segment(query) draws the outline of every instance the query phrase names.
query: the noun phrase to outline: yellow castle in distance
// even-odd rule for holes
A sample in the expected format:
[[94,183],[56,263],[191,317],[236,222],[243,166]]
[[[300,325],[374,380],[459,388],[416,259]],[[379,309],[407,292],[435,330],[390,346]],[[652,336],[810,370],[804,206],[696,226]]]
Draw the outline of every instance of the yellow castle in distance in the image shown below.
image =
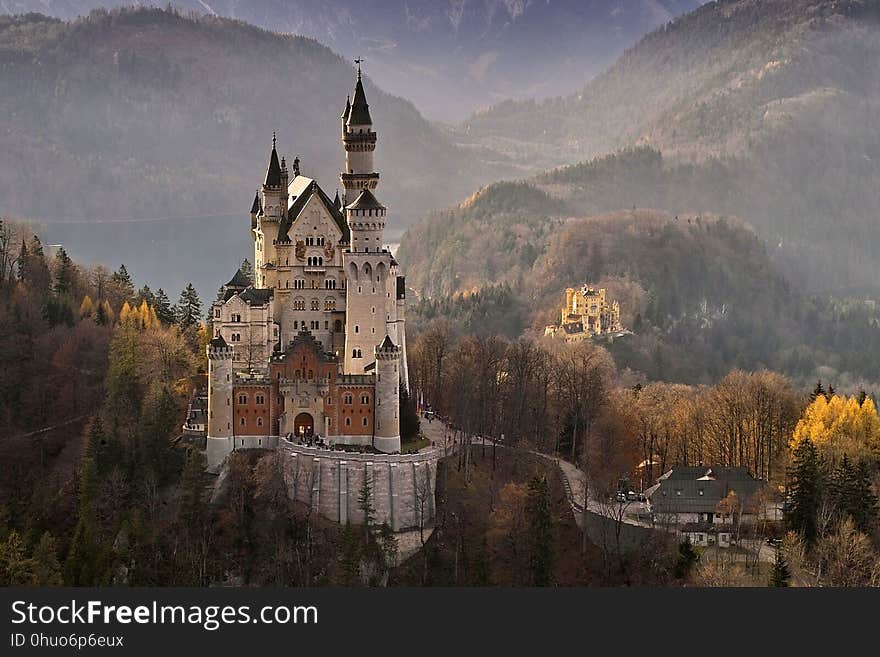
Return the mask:
[[595,336],[607,336],[614,337],[625,333],[620,321],[620,307],[617,301],[609,302],[604,288],[598,289],[585,285],[579,289],[567,288],[565,304],[561,310],[561,324],[546,326],[545,336],[563,338],[570,341],[574,341],[591,338]]

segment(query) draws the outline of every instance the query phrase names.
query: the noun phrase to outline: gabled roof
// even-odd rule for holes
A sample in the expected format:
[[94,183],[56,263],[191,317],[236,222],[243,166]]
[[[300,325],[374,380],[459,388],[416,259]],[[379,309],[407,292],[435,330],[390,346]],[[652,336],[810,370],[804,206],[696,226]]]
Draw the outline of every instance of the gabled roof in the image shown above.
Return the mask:
[[226,283],[225,287],[230,288],[239,288],[243,289],[251,285],[251,281],[244,273],[240,267],[231,280]]
[[255,305],[265,305],[273,296],[273,289],[259,289],[251,286],[238,294],[239,298],[248,303]]
[[369,106],[366,100],[364,89],[362,84],[360,71],[359,71],[349,115],[347,119],[346,124],[350,126],[355,125],[373,125],[369,111]]
[[352,204],[347,205],[347,209],[383,209],[385,208],[375,197],[370,190],[364,188]]
[[317,340],[309,330],[304,328],[291,340],[281,353],[273,357],[277,360],[283,360],[298,349],[304,347],[313,351],[324,362],[335,362],[337,359],[335,355],[324,351],[322,342]]
[[270,155],[270,159],[265,180],[264,185],[268,187],[277,187],[281,185],[281,169],[275,145],[275,140],[273,136],[273,147]]
[[286,216],[279,225],[278,242],[285,242],[290,240],[288,232],[305,206],[312,197],[316,196],[336,223],[342,233],[341,242],[347,242],[351,239],[347,223],[340,210],[313,179],[303,176],[297,176],[288,187],[291,203]]

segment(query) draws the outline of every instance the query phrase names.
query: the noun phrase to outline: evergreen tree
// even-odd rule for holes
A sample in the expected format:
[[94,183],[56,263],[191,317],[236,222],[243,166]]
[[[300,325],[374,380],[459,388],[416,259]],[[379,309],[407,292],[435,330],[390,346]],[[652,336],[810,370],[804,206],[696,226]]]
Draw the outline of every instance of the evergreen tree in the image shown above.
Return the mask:
[[810,396],[810,401],[813,402],[820,396],[827,396],[827,394],[822,383],[821,379],[818,380],[816,385]]
[[362,512],[362,516],[364,529],[364,543],[369,545],[370,533],[376,521],[376,513],[372,497],[372,484],[371,477],[365,473],[358,497],[358,509]]
[[808,542],[813,542],[817,537],[817,518],[824,490],[824,468],[816,447],[810,439],[806,438],[799,443],[794,451],[792,464],[788,471],[788,507],[785,512],[785,518],[788,525],[792,530],[803,535]]
[[45,532],[41,537],[33,553],[34,571],[35,584],[38,586],[60,586],[63,584],[61,572],[61,566],[58,559],[56,542],[53,536],[49,532]]
[[162,288],[159,288],[155,294],[154,305],[157,316],[164,324],[169,325],[174,324],[176,320],[174,309],[167,295]]
[[27,557],[24,542],[14,529],[8,536],[5,542],[0,545],[0,585],[7,586],[29,586],[35,584],[35,564],[33,559]]
[[253,269],[252,265],[249,260],[246,258],[242,261],[240,269],[250,283],[253,284]]
[[156,306],[156,297],[153,293],[148,285],[144,285],[137,293],[135,296],[133,305],[137,306],[141,306],[142,303],[146,302],[148,306]]
[[129,302],[133,301],[134,291],[134,286],[130,276],[124,264],[122,264],[118,270],[111,275],[111,281],[118,303]]
[[399,397],[399,424],[400,434],[402,442],[408,442],[416,440],[420,433],[420,421],[414,401],[410,396],[403,384],[401,383]]
[[691,570],[699,559],[699,557],[689,539],[686,538],[685,541],[681,542],[678,547],[678,553],[674,571],[676,579],[684,579],[689,575]]
[[857,395],[857,400],[859,407],[862,407],[867,398],[867,394],[864,388],[860,388],[860,389]]
[[186,329],[197,326],[201,322],[202,306],[199,296],[192,283],[188,283],[181,293],[176,312],[177,322],[181,328]]
[[772,587],[788,587],[791,577],[788,565],[780,548],[778,546],[775,551],[775,558],[770,583]]
[[554,559],[553,542],[553,520],[550,505],[550,496],[548,483],[545,477],[536,477],[530,481],[526,509],[528,527],[530,584],[534,586],[549,586],[552,582],[552,575]]
[[31,240],[30,245],[26,246],[23,241],[19,259],[19,279],[37,299],[47,299],[51,285],[51,277],[40,240],[35,234]]
[[54,277],[55,275],[54,290],[55,294],[59,296],[66,296],[72,293],[74,288],[76,273],[76,269],[74,264],[63,247],[56,252]]

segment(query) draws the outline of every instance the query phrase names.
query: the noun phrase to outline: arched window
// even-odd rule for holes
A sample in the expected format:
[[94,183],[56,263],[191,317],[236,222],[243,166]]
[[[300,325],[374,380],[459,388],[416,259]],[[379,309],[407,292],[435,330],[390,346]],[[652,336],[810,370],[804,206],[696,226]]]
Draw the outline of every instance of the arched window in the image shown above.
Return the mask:
[[363,427],[367,427],[368,425],[368,419],[367,417],[363,417],[362,420],[362,425]]
[[346,417],[345,420],[345,426],[347,427],[351,426],[351,419],[350,417]]
[[370,400],[369,395],[365,394],[362,394],[361,397],[360,401],[362,405],[368,405]]
[[257,425],[258,427],[262,427],[263,425],[263,419],[262,417],[258,417],[257,420]]
[[244,427],[245,425],[246,427],[246,419],[245,417],[241,417],[240,420],[240,426]]
[[345,394],[343,399],[343,403],[347,405],[351,405],[353,402],[353,397],[350,393],[346,393],[348,394]]

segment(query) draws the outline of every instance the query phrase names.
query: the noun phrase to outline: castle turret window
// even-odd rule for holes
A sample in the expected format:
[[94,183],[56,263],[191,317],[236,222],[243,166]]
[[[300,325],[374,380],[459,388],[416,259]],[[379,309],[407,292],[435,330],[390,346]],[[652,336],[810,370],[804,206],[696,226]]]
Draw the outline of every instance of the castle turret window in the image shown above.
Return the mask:
[[362,423],[363,427],[367,427],[368,425],[368,419],[367,417],[363,417],[362,419]]

